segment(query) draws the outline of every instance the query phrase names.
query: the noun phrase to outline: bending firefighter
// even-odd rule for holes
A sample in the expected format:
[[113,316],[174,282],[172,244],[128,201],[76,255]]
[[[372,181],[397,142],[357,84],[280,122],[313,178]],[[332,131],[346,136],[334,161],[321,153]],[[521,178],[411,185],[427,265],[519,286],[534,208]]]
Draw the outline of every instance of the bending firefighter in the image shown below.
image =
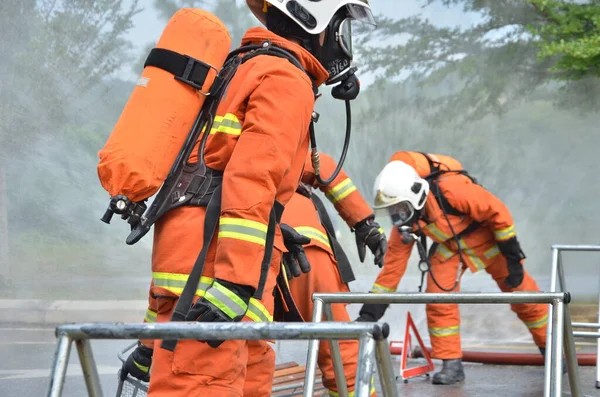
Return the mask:
[[[394,226],[389,239],[384,268],[377,277],[371,292],[395,292],[405,271],[409,257],[416,240],[421,256],[420,268],[427,273],[427,292],[456,292],[460,290],[460,279],[466,269],[476,272],[484,269],[504,292],[525,291],[539,291],[536,281],[523,269],[524,256],[518,241],[512,217],[508,209],[500,200],[474,181],[462,168],[461,164],[451,157],[413,152],[397,152],[376,178],[374,189],[376,213],[382,211],[390,216]],[[443,360],[443,370],[433,375],[432,384],[452,384],[465,379],[462,362],[459,309],[457,304],[428,304],[426,308],[428,328],[432,346],[432,357]],[[527,327],[540,351],[545,354],[548,307],[544,304],[515,304],[510,307]],[[360,312],[360,319],[364,321],[378,321],[383,315],[388,305],[364,304]],[[427,255],[423,244],[427,237],[435,242]]]
[[[170,209],[155,222],[152,258],[152,294],[157,322],[177,321],[228,322],[250,321],[265,322],[273,320],[275,287],[285,248],[278,223],[284,207],[295,193],[309,146],[309,131],[317,86],[330,83],[347,70],[331,68],[331,64],[350,64],[351,54],[339,48],[349,48],[349,37],[340,38],[336,29],[353,19],[361,18],[373,22],[367,1],[355,0],[315,3],[311,1],[248,1],[249,8],[268,29],[258,27],[249,29],[242,40],[242,45],[256,44],[264,48],[273,46],[286,50],[287,56],[270,56],[269,52],[250,55],[237,69],[217,110],[214,122],[199,153],[204,153],[206,172],[197,180],[192,178],[189,189],[178,196],[183,200],[191,190],[199,194],[185,205]],[[151,350],[141,344],[127,361],[123,372],[151,371],[148,396],[212,395],[227,397],[270,396],[276,355],[266,341],[220,340],[156,340]],[[193,299],[192,306],[182,303],[188,291]],[[199,276],[197,287],[185,281]]]
[[[282,321],[311,321],[313,309],[312,294],[316,292],[330,293],[341,292],[349,292],[348,283],[355,279],[350,263],[341,246],[336,240],[332,224],[324,205],[308,185],[301,183],[283,213],[281,226],[285,243],[288,250],[283,256],[283,270],[287,276],[282,275],[278,280],[283,301],[276,313],[281,314],[276,319]],[[387,241],[379,225],[372,221],[373,215],[372,210],[343,170],[339,174],[329,186],[313,185],[314,173],[308,161],[303,180],[324,191],[348,225],[354,229],[357,236],[358,249],[364,259],[365,246],[369,246],[378,261],[382,261],[385,252]],[[358,358],[358,340],[340,340],[339,342],[345,377],[350,397],[354,395],[355,378]],[[329,341],[322,340],[320,344],[318,362],[322,374],[324,386],[328,389],[330,396],[338,396]],[[332,305],[334,321],[351,322],[344,304]],[[325,175],[329,175],[336,165],[333,159],[321,153],[321,162]],[[373,385],[371,396],[377,395]]]

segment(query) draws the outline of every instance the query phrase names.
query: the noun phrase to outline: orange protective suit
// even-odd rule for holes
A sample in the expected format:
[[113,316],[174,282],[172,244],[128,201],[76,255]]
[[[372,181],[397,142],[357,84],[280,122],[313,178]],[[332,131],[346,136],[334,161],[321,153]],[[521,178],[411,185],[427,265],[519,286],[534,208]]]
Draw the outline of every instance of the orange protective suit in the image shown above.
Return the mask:
[[[309,51],[262,28],[249,28],[241,44],[258,44],[268,40],[294,54],[314,81],[286,59],[269,56],[256,56],[240,66],[219,106],[205,149],[205,164],[213,170],[223,171],[221,210],[217,236],[211,241],[204,266],[203,276],[196,292],[196,300],[203,295],[215,278],[257,289],[261,272],[261,263],[264,254],[269,216],[275,200],[285,205],[293,195],[300,177],[308,148],[308,129],[314,105],[313,83],[319,87],[329,75]],[[155,342],[149,390],[149,397],[210,395],[228,397],[242,397],[247,368],[257,367],[260,378],[251,379],[256,384],[246,396],[270,396],[275,356],[267,341],[227,340],[216,349],[196,340],[181,340],[173,352],[160,348],[160,341]],[[173,309],[202,246],[206,208],[185,206],[168,212],[155,223],[152,259],[153,284],[151,293],[157,298],[157,322],[169,321]],[[262,299],[251,298],[244,321],[272,321],[273,293],[284,247],[280,230],[276,228],[274,248],[267,275]]]
[[[492,276],[502,291],[540,291],[535,281],[525,270],[523,281],[517,288],[510,288],[503,283],[509,274],[506,260],[496,244],[516,236],[512,217],[507,207],[495,196],[463,175],[450,173],[439,176],[439,188],[451,206],[465,215],[461,216],[448,214],[446,219],[432,192],[430,190],[418,224],[413,226],[413,232],[422,231],[426,236],[439,244],[431,259],[431,270],[427,276],[427,292],[447,292],[439,288],[432,278],[444,289],[450,290],[468,267],[473,273],[483,269]],[[452,359],[461,358],[460,321],[458,304],[428,304],[426,310],[433,357],[440,359]],[[378,275],[371,292],[395,292],[404,274],[414,243],[403,244],[399,230],[395,227],[391,233],[383,270]],[[544,304],[512,304],[511,308],[528,328],[536,345],[545,348],[548,307]],[[403,151],[395,153],[389,161],[400,160],[412,166],[422,178],[431,172],[427,159],[420,153]],[[442,164],[441,169],[462,169],[460,163],[451,157],[429,154],[432,159]],[[462,264],[454,237],[468,228],[474,222],[479,222],[480,226],[459,239],[463,257],[466,263]],[[459,280],[452,292],[460,291]]]
[[[352,181],[342,168],[335,179],[328,186],[321,185],[316,178],[309,152],[306,158],[302,181],[307,184],[322,191],[333,205],[339,214],[351,229],[359,222],[372,215],[373,211],[357,189]],[[333,173],[337,165],[336,161],[330,156],[324,153],[320,152],[320,174],[322,179],[328,179]]]

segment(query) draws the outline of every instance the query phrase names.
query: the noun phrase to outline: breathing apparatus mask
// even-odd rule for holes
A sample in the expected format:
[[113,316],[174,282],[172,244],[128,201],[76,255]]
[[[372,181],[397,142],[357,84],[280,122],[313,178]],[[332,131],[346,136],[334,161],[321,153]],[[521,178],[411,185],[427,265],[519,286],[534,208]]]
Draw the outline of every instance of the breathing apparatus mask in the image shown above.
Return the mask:
[[[336,178],[343,166],[349,145],[351,129],[351,111],[349,102],[357,97],[360,91],[360,83],[355,73],[358,69],[352,65],[353,56],[352,49],[352,20],[363,21],[375,27],[375,22],[371,12],[363,7],[352,4],[346,4],[336,11],[323,32],[318,34],[308,33],[299,23],[309,28],[313,28],[317,25],[314,18],[298,1],[289,1],[286,5],[287,11],[300,22],[293,21],[280,10],[272,6],[267,7],[266,25],[269,30],[284,37],[293,38],[301,41],[303,47],[311,53],[327,71],[329,75],[325,85],[335,85],[331,91],[333,97],[345,101],[346,115],[346,130],[343,150],[332,176],[324,180],[320,174],[320,163],[313,123],[318,121],[319,116],[315,111],[310,125],[311,159],[317,181],[322,185],[328,185]],[[324,39],[321,45],[321,35]]]
[[402,238],[402,242],[406,244],[410,243],[416,239],[416,235],[412,232],[414,223],[418,220],[419,211],[414,209],[413,205],[408,201],[401,201],[384,209],[391,220],[393,226],[397,228],[400,233]]

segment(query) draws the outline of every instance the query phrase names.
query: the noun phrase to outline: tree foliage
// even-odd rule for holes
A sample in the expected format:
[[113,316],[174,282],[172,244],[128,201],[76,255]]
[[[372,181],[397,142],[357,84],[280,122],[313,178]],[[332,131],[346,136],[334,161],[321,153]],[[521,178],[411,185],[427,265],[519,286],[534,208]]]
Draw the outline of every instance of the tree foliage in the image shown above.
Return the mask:
[[539,38],[538,46],[540,50],[538,55],[540,59],[555,58],[555,63],[551,69],[557,78],[567,80],[577,80],[589,76],[600,77],[600,1],[596,0],[589,3],[575,3],[559,1],[541,0],[527,0],[533,5],[540,16],[544,19],[545,23],[530,27],[530,31]]
[[367,68],[375,73],[377,85],[381,86],[401,81],[415,88],[415,94],[400,105],[419,109],[432,125],[460,126],[465,122],[479,120],[489,114],[502,115],[526,98],[533,98],[542,90],[559,88],[561,95],[556,97],[555,103],[567,107],[578,107],[583,110],[595,109],[600,83],[586,77],[595,75],[594,62],[599,47],[594,48],[595,38],[596,5],[578,5],[555,1],[535,0],[422,0],[424,8],[436,2],[448,7],[462,6],[465,15],[475,16],[473,23],[460,26],[438,26],[420,16],[395,19],[383,16],[378,16],[378,29],[369,36],[363,35],[357,48]]

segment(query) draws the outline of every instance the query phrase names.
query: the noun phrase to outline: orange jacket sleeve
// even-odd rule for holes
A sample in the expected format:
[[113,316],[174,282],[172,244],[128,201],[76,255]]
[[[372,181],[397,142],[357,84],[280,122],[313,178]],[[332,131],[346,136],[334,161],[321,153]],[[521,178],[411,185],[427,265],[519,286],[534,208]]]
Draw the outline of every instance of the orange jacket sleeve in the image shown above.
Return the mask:
[[[373,214],[373,211],[342,168],[337,177],[327,186],[319,184],[316,178],[310,155],[310,152],[306,159],[302,181],[322,191],[334,206],[342,218],[351,228],[361,221]],[[324,153],[320,152],[320,174],[322,179],[328,179],[333,173],[338,165],[332,157]]]
[[503,202],[491,193],[481,186],[461,178],[457,178],[453,181],[448,180],[449,184],[443,187],[444,194],[451,205],[459,211],[469,215],[474,220],[491,229],[494,234],[496,241],[505,241],[516,236],[513,218],[509,210]]
[[[215,261],[215,278],[257,288],[261,271],[261,264],[264,254],[269,217],[282,181],[290,169],[303,143],[307,142],[308,128],[314,104],[314,95],[309,80],[294,66],[286,60],[273,57],[272,63],[278,67],[265,72],[258,85],[249,96],[241,134],[224,172],[222,190],[222,204]],[[300,179],[301,168],[294,171]]]
[[370,292],[378,293],[395,292],[406,270],[408,261],[411,254],[414,242],[406,244],[402,242],[400,233],[395,226],[390,235],[388,243],[388,248],[385,255],[383,268],[377,277]]

